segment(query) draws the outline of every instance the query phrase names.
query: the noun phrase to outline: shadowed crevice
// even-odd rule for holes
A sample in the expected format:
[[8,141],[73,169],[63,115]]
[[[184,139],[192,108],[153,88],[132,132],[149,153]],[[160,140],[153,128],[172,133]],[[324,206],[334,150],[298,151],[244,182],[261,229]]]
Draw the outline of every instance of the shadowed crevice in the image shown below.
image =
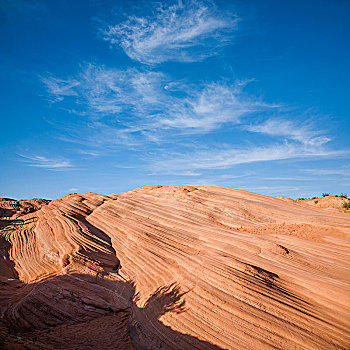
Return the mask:
[[[187,311],[184,296],[189,292],[181,291],[180,286],[175,283],[157,288],[148,299],[142,308],[138,306],[139,296],[135,291],[135,284],[131,281],[115,281],[83,274],[60,275],[46,281],[27,285],[22,283],[20,288],[22,289],[21,301],[14,299],[3,320],[7,328],[8,340],[20,337],[26,340],[29,345],[39,348],[49,345],[54,349],[84,349],[83,344],[96,345],[99,349],[118,349],[197,349],[222,350],[222,348],[193,336],[179,332],[163,324],[160,318],[171,311],[177,314]],[[113,301],[113,295],[120,297]],[[101,338],[101,333],[106,335]],[[68,341],[63,341],[66,336]]]

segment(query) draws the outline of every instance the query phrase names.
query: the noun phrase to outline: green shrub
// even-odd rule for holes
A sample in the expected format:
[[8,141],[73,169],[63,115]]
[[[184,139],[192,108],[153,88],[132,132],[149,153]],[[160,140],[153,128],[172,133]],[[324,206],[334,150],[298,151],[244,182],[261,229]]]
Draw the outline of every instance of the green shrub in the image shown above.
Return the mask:
[[322,193],[322,195],[323,197],[330,196],[330,193]]
[[341,192],[340,197],[343,198],[347,199],[347,193],[342,193]]
[[316,205],[319,201],[318,200],[314,200],[314,202]]
[[343,208],[346,209],[350,209],[350,202],[344,202],[343,204]]
[[319,197],[315,197],[315,196],[310,199],[314,200],[318,198]]

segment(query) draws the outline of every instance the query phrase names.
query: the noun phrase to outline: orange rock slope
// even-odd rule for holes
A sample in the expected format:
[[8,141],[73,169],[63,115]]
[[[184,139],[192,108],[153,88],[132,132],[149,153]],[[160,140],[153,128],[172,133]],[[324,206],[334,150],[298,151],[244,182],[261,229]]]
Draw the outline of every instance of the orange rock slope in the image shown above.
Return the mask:
[[331,196],[326,196],[324,197],[317,198],[313,199],[311,198],[299,199],[297,200],[298,204],[300,204],[306,206],[311,206],[325,209],[331,211],[331,210],[336,211],[336,210],[341,211],[346,211],[343,206],[344,203],[348,203],[350,200],[346,198]]
[[1,282],[0,289],[2,346],[9,348],[46,349],[297,349],[350,349],[350,214],[302,206],[297,203],[227,188],[214,187],[146,186],[129,192],[105,196],[92,193],[74,194],[52,201],[13,201],[4,199],[0,201],[0,226]]

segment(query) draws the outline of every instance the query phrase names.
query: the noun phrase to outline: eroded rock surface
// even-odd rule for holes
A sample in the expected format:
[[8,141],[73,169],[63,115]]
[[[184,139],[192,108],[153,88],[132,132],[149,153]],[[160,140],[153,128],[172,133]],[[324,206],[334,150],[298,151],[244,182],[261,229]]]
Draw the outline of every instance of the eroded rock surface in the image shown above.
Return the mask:
[[350,214],[334,212],[303,206],[297,203],[227,188],[175,186],[146,186],[129,192],[105,196],[92,193],[74,194],[49,202],[37,200],[25,201],[31,205],[5,199],[0,201],[0,258],[1,278],[0,293],[2,346],[9,348],[66,349],[332,349],[348,349],[350,345]]

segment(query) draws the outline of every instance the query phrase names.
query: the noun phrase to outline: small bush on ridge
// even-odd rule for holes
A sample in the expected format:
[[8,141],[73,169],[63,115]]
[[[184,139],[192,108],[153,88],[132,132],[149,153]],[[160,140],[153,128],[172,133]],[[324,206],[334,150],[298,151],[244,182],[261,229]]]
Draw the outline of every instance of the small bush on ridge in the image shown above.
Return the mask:
[[343,204],[343,208],[346,209],[350,209],[350,202],[344,202]]

